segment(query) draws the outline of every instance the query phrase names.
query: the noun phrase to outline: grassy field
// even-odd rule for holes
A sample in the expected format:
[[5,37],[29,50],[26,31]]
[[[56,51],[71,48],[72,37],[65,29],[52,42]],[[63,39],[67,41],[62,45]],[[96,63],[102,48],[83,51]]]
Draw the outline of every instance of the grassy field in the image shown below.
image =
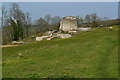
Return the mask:
[[[15,47],[11,47],[3,48],[3,78],[117,78],[118,76],[118,26],[113,26],[113,31],[108,31],[108,29],[106,28],[96,28],[96,30],[95,31],[83,32],[78,33],[75,37],[70,38],[66,39],[55,39],[50,41],[46,41],[34,42],[19,46]],[[19,57],[19,53],[20,53],[24,56],[23,57]]]

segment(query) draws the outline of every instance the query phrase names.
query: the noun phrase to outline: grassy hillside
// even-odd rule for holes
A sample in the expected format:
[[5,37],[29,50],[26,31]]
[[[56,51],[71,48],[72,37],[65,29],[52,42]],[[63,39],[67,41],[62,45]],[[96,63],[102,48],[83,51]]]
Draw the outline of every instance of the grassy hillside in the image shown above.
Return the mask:
[[[35,42],[30,43],[16,47],[11,47],[3,48],[3,78],[66,78],[93,78],[117,78],[118,66],[118,40],[118,26],[113,26],[113,31],[108,31],[108,29],[106,28],[96,28],[96,30],[94,31],[85,32],[81,32],[74,37],[66,39],[57,39],[49,41],[45,41]],[[23,57],[19,57],[19,53],[20,53],[24,56]]]

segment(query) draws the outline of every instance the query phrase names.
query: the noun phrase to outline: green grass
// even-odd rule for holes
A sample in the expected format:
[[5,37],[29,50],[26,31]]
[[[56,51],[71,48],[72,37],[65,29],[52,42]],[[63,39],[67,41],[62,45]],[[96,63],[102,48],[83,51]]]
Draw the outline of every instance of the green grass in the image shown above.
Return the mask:
[[[3,78],[117,78],[118,76],[118,30],[118,26],[113,26],[113,31],[108,31],[107,28],[96,28],[96,30],[95,31],[83,32],[78,33],[77,35],[71,38],[65,39],[57,39],[49,41],[46,41],[34,42],[23,45],[17,47],[13,47],[3,48]],[[18,53],[20,53],[24,56],[23,57],[19,57]]]

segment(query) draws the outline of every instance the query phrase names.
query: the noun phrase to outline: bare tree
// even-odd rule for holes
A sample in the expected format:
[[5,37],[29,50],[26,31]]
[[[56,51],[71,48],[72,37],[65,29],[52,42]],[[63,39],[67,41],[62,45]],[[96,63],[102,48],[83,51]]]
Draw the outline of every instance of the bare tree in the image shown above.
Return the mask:
[[76,16],[77,20],[78,26],[83,24],[84,23],[84,19],[81,17],[80,16]]
[[103,20],[104,21],[110,20],[109,19],[108,17],[104,17]]
[[12,3],[10,9],[10,16],[14,18],[15,20],[19,20],[24,22],[25,15],[23,11],[22,13],[22,11],[17,3]]
[[39,29],[39,32],[43,32],[48,30],[49,28],[49,24],[47,23],[48,22],[43,19],[44,18],[39,18],[41,19],[36,20],[35,23]]
[[30,14],[27,12],[25,15],[25,21],[24,19],[25,22],[24,23],[25,28],[24,31],[25,29],[24,33],[25,31],[25,36],[28,36],[29,34],[29,29],[32,23],[31,22]]
[[[19,5],[17,3],[12,3],[10,8],[10,13],[9,14],[10,14],[11,18],[10,20],[11,22],[10,23],[13,23],[14,22],[16,24],[16,27],[15,28],[13,28],[13,31],[16,32],[16,33],[14,33],[14,37],[17,33],[19,33],[17,38],[14,38],[14,40],[18,40],[19,37],[19,40],[23,39],[25,36],[24,34],[25,33],[25,29],[26,27],[25,27],[25,24],[26,24],[26,16],[25,13],[20,8]],[[13,24],[10,25],[13,27]],[[18,32],[14,31],[17,30]],[[18,28],[18,29],[15,29],[15,28]],[[19,30],[18,29],[19,29]]]
[[101,21],[99,20],[100,18],[95,14],[97,13],[94,13],[90,15],[92,24],[92,27],[97,27],[98,25],[98,21]]
[[59,23],[60,23],[61,18],[58,16],[54,16],[56,17],[52,17],[50,21],[50,24],[53,25]]
[[47,21],[48,25],[49,24],[51,17],[51,15],[49,14],[44,17],[45,21]]
[[92,22],[96,22],[97,20],[97,15],[94,13],[90,15],[91,21]]
[[2,11],[1,23],[2,29],[1,27],[2,31],[2,40],[4,41],[2,41],[4,44],[8,43],[13,40],[13,30],[9,23],[10,21],[8,17],[8,13],[9,13],[4,5],[2,5],[2,8],[1,13]]
[[2,13],[1,20],[2,28],[5,24],[5,22],[7,18],[7,11],[5,7],[6,6],[2,6],[2,12],[1,10]]
[[91,21],[91,15],[86,15],[85,18],[85,23],[90,23]]

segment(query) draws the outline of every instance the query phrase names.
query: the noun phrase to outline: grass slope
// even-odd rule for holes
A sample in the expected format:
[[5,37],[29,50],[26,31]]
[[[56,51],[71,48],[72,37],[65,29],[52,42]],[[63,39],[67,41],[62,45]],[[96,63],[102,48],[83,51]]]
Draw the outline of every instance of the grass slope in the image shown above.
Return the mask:
[[[30,43],[16,47],[11,47],[3,48],[3,78],[117,78],[118,76],[118,58],[118,28],[117,26],[113,26],[113,31],[108,31],[107,28],[96,28],[96,31],[82,32],[74,37],[67,39],[57,39],[49,41],[43,41]],[[20,53],[24,56],[23,57],[19,57],[18,53]]]

